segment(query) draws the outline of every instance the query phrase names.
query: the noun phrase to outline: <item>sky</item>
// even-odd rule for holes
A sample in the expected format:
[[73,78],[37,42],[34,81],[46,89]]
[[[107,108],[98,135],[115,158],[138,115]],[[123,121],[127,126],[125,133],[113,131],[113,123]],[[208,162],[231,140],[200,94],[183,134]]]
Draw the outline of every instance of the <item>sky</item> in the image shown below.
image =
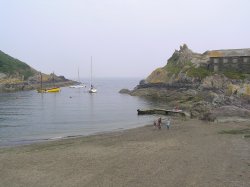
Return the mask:
[[250,16],[250,0],[244,0],[0,0],[0,50],[28,64],[37,70],[46,73],[54,72],[58,75],[63,75],[67,78],[77,77],[77,71],[79,67],[80,77],[89,77],[91,56],[93,60],[93,77],[135,77],[146,78],[154,69],[164,66],[175,50],[185,43],[195,52],[203,53],[208,50],[219,49],[250,48],[250,26],[249,22]]

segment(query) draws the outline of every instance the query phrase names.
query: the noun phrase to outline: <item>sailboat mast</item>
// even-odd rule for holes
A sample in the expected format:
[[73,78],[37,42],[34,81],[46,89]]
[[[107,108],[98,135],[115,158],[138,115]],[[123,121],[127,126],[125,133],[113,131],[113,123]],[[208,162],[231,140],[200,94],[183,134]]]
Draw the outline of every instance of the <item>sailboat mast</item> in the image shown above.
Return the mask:
[[79,70],[79,66],[78,69],[78,82],[80,83]]
[[42,83],[43,85],[42,80],[42,73],[40,71],[40,85],[41,83],[40,88],[42,91]]
[[92,55],[91,57],[91,87],[92,85]]
[[55,80],[54,75],[55,75],[53,71],[53,87],[55,87]]

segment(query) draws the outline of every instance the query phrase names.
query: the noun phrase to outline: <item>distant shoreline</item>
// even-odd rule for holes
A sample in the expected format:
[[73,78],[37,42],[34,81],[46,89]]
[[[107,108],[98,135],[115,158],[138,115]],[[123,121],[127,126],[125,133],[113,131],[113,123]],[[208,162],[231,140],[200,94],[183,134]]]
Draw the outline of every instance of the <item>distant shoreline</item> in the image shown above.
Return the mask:
[[[26,82],[19,82],[21,83],[16,83],[0,84],[0,93],[9,93],[21,91],[36,90],[38,88],[40,88],[40,84],[29,84]],[[67,81],[58,82],[53,85],[53,83],[44,83],[43,88],[54,87],[52,86],[61,87],[66,87],[72,85],[73,85],[77,82],[69,80]]]

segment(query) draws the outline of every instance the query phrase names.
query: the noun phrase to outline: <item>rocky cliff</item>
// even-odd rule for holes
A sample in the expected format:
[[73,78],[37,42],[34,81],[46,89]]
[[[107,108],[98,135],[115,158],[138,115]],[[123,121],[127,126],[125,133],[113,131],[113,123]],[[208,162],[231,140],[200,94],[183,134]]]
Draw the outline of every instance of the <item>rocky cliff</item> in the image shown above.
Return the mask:
[[[210,120],[221,119],[218,115],[222,116],[222,113],[214,112],[220,109],[224,111],[229,108],[237,109],[234,108],[239,108],[241,112],[241,118],[248,118],[250,107],[250,78],[249,74],[237,71],[233,68],[226,71],[215,71],[209,67],[211,60],[211,55],[214,55],[214,51],[207,51],[202,54],[196,53],[191,50],[185,44],[179,48],[181,49],[175,51],[173,55],[169,59],[166,65],[153,71],[145,80],[140,81],[140,83],[133,91],[123,90],[120,93],[128,93],[134,96],[139,96],[159,100],[166,103],[171,107],[177,106],[182,109],[190,111],[192,117],[196,117]],[[238,115],[238,113],[233,112]]]
[[182,46],[180,46],[180,50],[176,50],[172,56],[168,61],[166,65],[162,68],[157,69],[151,73],[146,80],[146,82],[151,83],[158,83],[160,82],[165,83],[186,82],[193,83],[203,78],[211,73],[206,67],[206,64],[209,58],[206,54],[207,53],[201,54],[196,53],[192,52],[185,44]]
[[[31,67],[27,64],[4,53],[4,52],[0,51],[0,92],[4,92],[35,89],[39,87],[40,85],[41,79],[41,75],[38,71]],[[55,83],[55,86],[63,86],[72,84],[73,82],[67,79],[62,76],[57,76],[52,74],[48,75],[46,74],[42,74],[44,87],[49,86],[50,86]]]

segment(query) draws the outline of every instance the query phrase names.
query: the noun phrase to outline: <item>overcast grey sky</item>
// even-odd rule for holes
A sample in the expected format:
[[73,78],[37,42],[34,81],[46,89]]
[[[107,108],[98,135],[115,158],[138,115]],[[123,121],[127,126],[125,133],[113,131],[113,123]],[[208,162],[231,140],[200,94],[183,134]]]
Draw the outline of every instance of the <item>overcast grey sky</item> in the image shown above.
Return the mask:
[[186,43],[193,51],[200,52],[213,49],[240,48],[250,48],[250,0],[244,0],[0,0],[0,50],[27,63],[36,69],[48,73],[53,72],[71,78],[77,76],[77,70],[79,66],[81,76],[86,77],[90,76],[90,57],[93,56],[94,77],[138,77],[142,78],[148,76],[155,68],[164,66],[171,55],[181,44]]

